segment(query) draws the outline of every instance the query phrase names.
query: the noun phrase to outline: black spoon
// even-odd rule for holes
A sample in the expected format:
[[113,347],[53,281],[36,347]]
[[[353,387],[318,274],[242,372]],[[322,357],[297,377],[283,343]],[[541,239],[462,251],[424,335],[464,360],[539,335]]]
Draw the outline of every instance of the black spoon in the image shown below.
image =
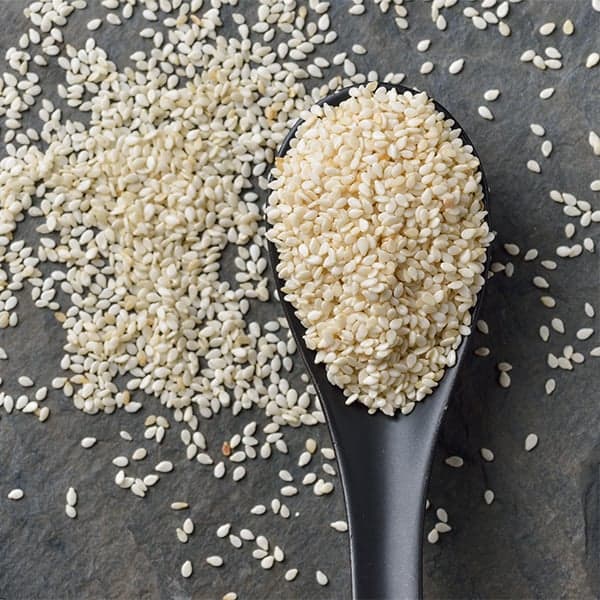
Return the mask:
[[[447,370],[433,393],[418,404],[409,416],[390,417],[380,413],[369,415],[365,407],[357,403],[347,406],[342,391],[327,380],[324,364],[315,364],[315,353],[306,347],[303,337],[305,329],[296,316],[293,306],[283,299],[282,287],[284,283],[277,274],[278,253],[273,243],[268,243],[268,249],[277,287],[290,328],[312,379],[324,409],[340,470],[349,525],[353,598],[358,599],[414,599],[422,597],[422,550],[425,498],[433,452],[439,428],[461,363],[468,347],[464,340],[458,349],[456,364]],[[321,100],[317,104],[337,105],[349,97],[349,88],[345,88]],[[288,133],[278,152],[278,156],[284,155],[303,120],[299,120]],[[484,193],[484,204],[487,209],[488,191],[483,170],[481,185]],[[400,92],[415,91],[400,85],[381,84],[389,89],[394,87]],[[458,124],[444,107],[435,101],[436,108]],[[472,313],[474,323],[482,297],[481,292]],[[464,130],[460,136],[466,144],[473,146]]]

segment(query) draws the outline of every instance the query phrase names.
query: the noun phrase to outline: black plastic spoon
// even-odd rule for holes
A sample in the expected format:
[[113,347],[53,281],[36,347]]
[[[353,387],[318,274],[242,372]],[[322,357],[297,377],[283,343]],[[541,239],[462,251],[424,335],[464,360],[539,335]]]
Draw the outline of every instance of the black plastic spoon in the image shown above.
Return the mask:
[[[342,479],[349,526],[353,598],[358,599],[414,599],[422,597],[422,550],[425,498],[433,452],[439,428],[461,363],[468,347],[464,340],[458,349],[456,364],[447,370],[433,393],[418,404],[409,416],[388,417],[381,413],[369,415],[365,407],[356,403],[347,407],[342,391],[327,380],[324,364],[315,364],[315,353],[307,348],[303,339],[305,330],[295,314],[293,306],[283,299],[282,287],[284,283],[277,274],[278,253],[274,245],[269,243],[269,256],[275,275],[275,280],[289,325],[324,408]],[[349,87],[320,100],[318,104],[337,105],[349,97]],[[300,119],[291,129],[278,152],[278,156],[284,156],[302,121]],[[483,201],[487,209],[488,193],[485,177],[482,170]],[[395,87],[399,92],[416,91],[399,85],[380,84],[388,88]],[[458,124],[449,112],[436,101],[436,108]],[[472,314],[475,321],[482,296],[481,292]],[[463,130],[461,137],[466,144],[473,145]]]

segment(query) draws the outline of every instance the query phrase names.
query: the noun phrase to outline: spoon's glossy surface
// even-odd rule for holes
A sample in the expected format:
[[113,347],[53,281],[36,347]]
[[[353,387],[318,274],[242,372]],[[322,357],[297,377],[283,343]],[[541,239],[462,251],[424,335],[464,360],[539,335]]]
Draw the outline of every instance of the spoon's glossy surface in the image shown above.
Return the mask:
[[[268,249],[278,291],[292,332],[323,406],[336,453],[343,485],[349,528],[353,598],[358,599],[413,599],[422,597],[422,548],[425,499],[432,456],[439,428],[461,363],[467,348],[464,339],[457,351],[456,365],[447,369],[440,383],[424,401],[418,404],[409,416],[388,417],[381,413],[369,415],[365,406],[356,403],[346,407],[342,391],[327,380],[324,364],[315,364],[315,353],[307,348],[303,339],[305,329],[296,316],[292,305],[283,299],[281,288],[284,283],[277,275],[278,254],[274,245],[269,242]],[[337,105],[348,97],[350,88],[345,88],[321,100],[319,104]],[[284,156],[302,121],[298,121],[290,131],[278,152],[278,156]],[[488,192],[485,177],[482,171],[484,203],[487,210]],[[379,84],[401,91],[415,91],[400,85]],[[458,124],[446,109],[436,102],[436,108]],[[474,323],[482,297],[481,291],[472,315]],[[464,131],[460,136],[466,144],[473,146]]]

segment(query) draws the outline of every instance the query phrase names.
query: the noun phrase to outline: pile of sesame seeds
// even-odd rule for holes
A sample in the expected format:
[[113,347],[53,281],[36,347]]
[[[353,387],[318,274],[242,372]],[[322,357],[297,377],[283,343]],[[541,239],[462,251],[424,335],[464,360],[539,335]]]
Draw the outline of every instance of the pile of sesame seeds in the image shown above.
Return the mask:
[[[219,38],[219,19],[226,19],[226,9],[237,10],[226,2],[145,2],[137,7],[133,1],[104,0],[102,15],[89,20],[89,36],[100,35],[111,27],[131,28],[133,14],[144,19],[139,38],[133,37],[131,61],[125,69],[112,62],[110,49],[92,38],[86,44],[69,43],[68,27],[71,16],[80,12],[85,15],[85,1],[32,2],[26,9],[27,29],[15,36],[15,45],[6,55],[9,68],[3,75],[0,85],[1,131],[7,157],[0,166],[0,368],[10,360],[8,335],[18,335],[23,313],[18,294],[29,293],[36,307],[56,314],[66,333],[71,333],[64,358],[54,380],[42,381],[35,372],[20,373],[13,382],[0,372],[0,403],[3,415],[20,415],[45,421],[51,415],[47,395],[52,392],[52,382],[60,393],[71,396],[86,413],[119,409],[147,412],[153,395],[159,399],[165,391],[165,406],[173,409],[171,427],[189,433],[192,439],[186,444],[183,435],[184,452],[195,464],[206,465],[207,472],[234,480],[234,469],[241,467],[250,471],[254,446],[257,457],[266,460],[271,452],[285,456],[286,425],[310,425],[323,420],[314,391],[306,379],[298,390],[286,384],[288,370],[293,368],[294,342],[288,336],[284,319],[275,318],[254,325],[242,302],[247,299],[250,306],[263,300],[252,296],[261,286],[261,275],[268,280],[262,257],[262,230],[256,209],[258,197],[266,187],[265,174],[272,161],[272,153],[293,121],[315,99],[345,84],[384,79],[399,83],[405,76],[399,73],[362,72],[359,57],[370,51],[368,40],[358,44],[348,42],[332,60],[319,54],[323,46],[336,42],[337,35],[328,19],[327,2],[309,2],[305,12],[291,2],[262,2],[247,20],[240,11],[232,16],[238,28],[238,42],[229,47],[227,40]],[[118,356],[135,356],[137,365],[117,364],[97,373],[94,361],[101,363],[102,353],[80,355],[84,351],[79,335],[91,330],[87,341],[98,343],[97,336],[104,334],[93,319],[105,314],[110,319],[114,317],[116,331],[122,325],[120,313],[113,315],[107,307],[114,300],[122,299],[125,313],[136,312],[120,295],[128,291],[111,287],[111,281],[120,274],[111,263],[111,247],[118,249],[97,227],[98,208],[84,182],[81,189],[72,183],[87,179],[79,174],[95,167],[103,151],[119,158],[130,156],[133,160],[154,158],[167,148],[169,137],[177,138],[179,117],[188,118],[188,115],[165,115],[161,102],[171,102],[166,90],[175,90],[174,96],[188,98],[202,86],[202,79],[194,81],[195,73],[209,67],[211,59],[220,66],[233,60],[232,71],[239,70],[243,81],[244,71],[250,71],[254,100],[262,108],[255,124],[240,123],[249,126],[240,146],[230,146],[225,139],[225,154],[241,147],[235,167],[244,170],[241,197],[232,206],[248,213],[252,235],[248,243],[239,242],[240,228],[229,223],[225,215],[226,241],[210,236],[208,246],[190,250],[204,252],[206,262],[210,256],[209,248],[219,255],[214,264],[231,249],[237,255],[234,283],[215,288],[209,267],[206,276],[212,289],[208,304],[222,304],[220,311],[239,310],[248,326],[242,328],[249,340],[236,345],[237,336],[229,349],[248,348],[247,367],[254,363],[253,351],[268,356],[263,364],[257,358],[253,368],[260,366],[260,376],[244,379],[244,357],[232,359],[227,354],[215,353],[214,368],[241,375],[242,388],[228,387],[228,379],[217,383],[216,388],[210,387],[209,404],[186,397],[177,388],[176,378],[185,374],[143,371],[148,364],[169,368],[160,361],[169,357],[160,352],[145,365],[135,334]],[[556,272],[570,267],[572,260],[595,252],[594,237],[591,233],[600,221],[595,195],[580,197],[568,189],[549,193],[550,201],[557,204],[557,222],[564,224],[564,239],[556,246],[556,256],[538,256],[537,249],[507,242],[492,266],[493,273],[511,278],[517,269],[535,269],[531,286],[539,293],[540,303],[554,314],[560,314],[560,297],[555,299],[551,287],[556,284]],[[573,371],[577,372],[584,360],[600,356],[594,317],[594,298],[582,307],[580,324],[571,330],[552,316],[539,325],[541,342],[549,344],[544,356],[548,377],[542,382],[542,393],[561,394],[561,381]],[[233,434],[227,441],[233,452],[228,457],[221,448],[203,448],[200,429],[211,427],[202,419],[228,409],[243,419],[243,411],[250,406],[264,408],[269,420],[280,426],[264,431],[261,424],[255,433],[238,442]],[[155,470],[163,461],[156,457],[150,464],[135,447],[127,457],[128,467],[115,467],[111,475],[124,470],[121,483],[133,494],[141,496],[151,493],[150,488],[170,472]],[[545,44],[535,51],[543,60],[560,60],[545,69],[533,65],[536,77],[545,77],[551,71],[559,72],[569,65],[570,53],[563,49],[563,36],[578,37],[568,19],[558,21],[550,34],[542,21],[533,27],[545,39],[566,56],[565,59],[552,57],[553,51]],[[292,486],[317,496],[314,487],[321,492],[335,486],[335,477],[316,464],[297,482],[282,481],[281,487]],[[552,131],[542,109],[530,131],[534,140],[539,136],[540,155],[530,158],[538,163],[542,176],[550,176],[546,166],[548,143],[560,148],[560,139],[550,139],[544,125]],[[379,11],[388,11],[396,21],[398,35],[410,35],[409,16],[401,2],[376,2]],[[455,26],[449,16],[466,8],[455,2],[431,2],[432,10],[437,5],[435,23],[439,31]],[[424,71],[434,76],[453,65],[457,77],[469,71],[469,61],[449,55],[445,61],[430,60]],[[515,379],[525,377],[517,365],[513,369],[508,361],[497,359],[498,382],[508,395]],[[198,317],[206,328],[204,338],[217,339],[231,333],[225,331],[216,307],[205,317]],[[46,94],[42,70],[46,64],[57,65],[64,73],[64,82],[57,87],[56,94]],[[293,511],[282,496],[255,506],[264,513],[285,519]],[[316,569],[310,573],[297,571],[288,552],[282,564],[284,580],[317,579]],[[16,481],[3,491],[3,497],[26,504],[30,496],[25,481]],[[115,195],[135,189],[135,183],[114,174],[95,171],[104,179],[99,186],[117,183]],[[19,228],[22,219],[43,225],[35,244],[22,239]],[[484,16],[488,2],[472,3],[490,30],[485,35],[499,34],[507,30]],[[161,444],[169,429],[156,422],[145,427],[149,440]],[[216,551],[208,543],[204,556],[189,556],[197,575]],[[497,89],[497,94],[487,94],[488,82],[480,88],[485,102],[499,106],[509,89]],[[546,440],[529,437],[528,429],[518,441],[519,449],[533,450]],[[591,70],[599,64],[598,52],[590,51],[581,59],[581,66]],[[597,134],[591,129],[584,137],[589,141],[587,152],[600,153]],[[273,556],[272,572],[276,570],[275,545],[286,551],[279,537],[269,541],[267,553]],[[357,16],[372,9],[369,2],[347,2],[350,11],[354,5],[364,5],[351,13]],[[304,452],[290,457],[290,472],[307,459]],[[519,22],[519,7],[510,2],[510,15],[500,18]],[[494,349],[483,345],[474,350],[478,357],[494,356]],[[433,31],[424,52],[444,42]],[[92,454],[96,446],[90,435],[80,441]],[[194,500],[174,498],[173,510],[187,510],[181,506]],[[68,515],[65,500],[68,487],[62,488],[59,509]],[[85,503],[86,492],[76,483],[79,498],[75,510]],[[181,234],[188,234],[184,213],[176,224]],[[494,500],[494,490],[482,488],[483,501]],[[460,469],[470,459],[454,460],[447,466]],[[512,61],[517,61],[524,49],[512,46]],[[229,128],[229,115],[211,114]],[[126,223],[126,215],[119,216],[120,206],[116,206],[116,224]],[[229,458],[242,450],[246,458],[241,463]],[[466,16],[476,29],[483,29],[481,20]],[[248,61],[236,64],[238,53],[248,52]],[[590,177],[589,191],[597,192],[600,184]],[[30,125],[28,115],[35,112],[40,125]],[[125,144],[122,135],[132,133],[131,148]],[[503,14],[505,2],[496,2],[494,10]],[[78,222],[77,206],[89,216]],[[243,527],[232,533],[244,542]],[[235,229],[239,239],[229,240],[229,229]],[[499,125],[501,118],[493,115],[489,126]],[[170,158],[178,156],[176,146],[167,151]],[[160,253],[148,252],[162,266]],[[185,357],[186,349],[174,344],[173,347]],[[144,139],[151,131],[157,131],[156,139]],[[435,510],[435,524],[445,523]],[[183,180],[192,185],[182,164]],[[140,380],[127,389],[128,378]],[[120,437],[125,441],[132,438],[125,430]],[[212,48],[230,53],[226,59]],[[562,91],[557,85],[550,102]],[[212,232],[213,224],[207,221],[205,231]],[[475,96],[473,108],[476,115],[479,102]],[[245,290],[238,298],[232,288]],[[477,325],[482,337],[485,321]],[[230,309],[227,303],[239,304],[239,309]],[[541,84],[535,94],[550,87]],[[216,177],[226,179],[227,174],[217,173]],[[183,518],[178,526],[185,533]],[[256,378],[264,375],[262,387]],[[282,34],[289,42],[278,42]],[[210,373],[210,365],[200,365]],[[37,181],[31,173],[43,176]],[[51,177],[58,188],[49,185]],[[169,130],[169,119],[176,125]],[[183,467],[172,461],[174,469]],[[138,375],[126,370],[131,366]],[[427,539],[439,541],[439,535]],[[45,426],[52,427],[52,417]],[[113,293],[105,298],[106,289]]]
[[436,387],[446,368],[455,365],[455,353],[463,336],[470,332],[471,311],[482,286],[486,249],[492,239],[486,221],[478,159],[461,139],[453,121],[444,117],[425,93],[400,92],[371,84],[351,89],[350,97],[334,107],[316,105],[302,113],[303,121],[284,157],[278,159],[274,168],[267,217],[272,226],[267,235],[278,250],[277,274],[285,281],[282,290],[305,328],[304,338],[308,347],[316,352],[316,361],[325,364],[328,379],[343,390],[349,404],[358,400],[374,412],[378,410],[392,416],[397,409],[406,415]]

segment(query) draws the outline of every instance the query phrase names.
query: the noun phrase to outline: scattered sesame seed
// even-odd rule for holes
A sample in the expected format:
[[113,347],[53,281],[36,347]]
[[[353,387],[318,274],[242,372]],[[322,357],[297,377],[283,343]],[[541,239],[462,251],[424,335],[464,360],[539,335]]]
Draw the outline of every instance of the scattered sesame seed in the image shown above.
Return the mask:
[[500,91],[497,89],[490,89],[485,92],[483,96],[486,101],[491,102],[496,100],[500,95]]
[[494,454],[490,449],[483,447],[480,450],[481,457],[482,457],[484,461],[488,462],[492,462],[494,459]]
[[478,107],[478,114],[483,118],[490,121],[494,119],[494,117],[491,111],[487,106],[483,105]]
[[425,61],[421,66],[419,72],[424,75],[431,73],[434,69],[434,63],[430,61]]
[[434,528],[428,533],[427,537],[427,541],[431,544],[436,544],[439,540],[439,534],[438,529]]
[[551,87],[543,89],[538,96],[542,99],[547,99],[551,97],[554,93],[555,89],[552,87]]
[[348,531],[348,525],[346,521],[336,521],[331,523],[330,522],[330,526],[337,531],[341,532],[345,532]]
[[213,555],[206,558],[206,560],[207,564],[211,566],[216,568],[221,567],[224,563],[223,558],[217,555]]
[[102,24],[102,19],[96,18],[91,20],[87,23],[87,29],[90,31],[94,31],[98,29],[99,29]]
[[463,466],[464,465],[464,461],[462,457],[454,455],[455,456],[450,456],[445,459],[445,463],[449,466],[455,468],[459,468]]
[[182,564],[181,569],[181,573],[182,577],[187,578],[191,577],[191,576],[193,572],[193,566],[190,560],[187,560]]
[[169,461],[161,461],[155,466],[155,470],[158,472],[163,473],[167,473],[172,471],[174,467],[173,468],[173,464]]
[[10,490],[7,495],[8,499],[16,501],[20,500],[24,497],[24,493],[22,489],[18,488],[17,488]]
[[532,433],[528,434],[525,440],[524,447],[527,452],[531,451],[537,446],[538,442],[538,437],[535,433]]
[[456,60],[451,63],[448,69],[449,73],[455,75],[460,73],[463,69],[465,61],[463,58],[461,58]]
[[552,34],[556,28],[556,24],[552,22],[547,22],[549,23],[544,23],[539,29],[539,33],[544,36],[547,36]]
[[590,69],[596,66],[600,63],[600,53],[596,52],[593,52],[588,55],[586,59],[585,66]]
[[30,377],[26,376],[21,376],[19,377],[18,378],[18,382],[20,386],[27,388],[35,386],[33,381]]

